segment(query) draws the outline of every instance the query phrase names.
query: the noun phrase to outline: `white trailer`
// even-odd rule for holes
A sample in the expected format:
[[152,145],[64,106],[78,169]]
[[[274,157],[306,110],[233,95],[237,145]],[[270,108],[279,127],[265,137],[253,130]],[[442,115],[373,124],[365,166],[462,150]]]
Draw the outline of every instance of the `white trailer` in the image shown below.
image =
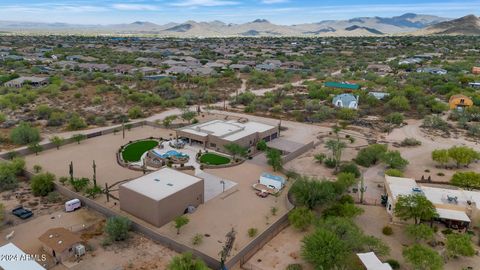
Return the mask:
[[284,187],[285,183],[285,179],[284,178],[280,176],[274,175],[268,173],[264,173],[260,176],[259,183],[271,188],[278,190],[280,190]]
[[65,204],[65,208],[66,212],[69,212],[74,211],[79,208],[81,208],[81,201],[78,199],[73,199],[71,200],[66,202]]

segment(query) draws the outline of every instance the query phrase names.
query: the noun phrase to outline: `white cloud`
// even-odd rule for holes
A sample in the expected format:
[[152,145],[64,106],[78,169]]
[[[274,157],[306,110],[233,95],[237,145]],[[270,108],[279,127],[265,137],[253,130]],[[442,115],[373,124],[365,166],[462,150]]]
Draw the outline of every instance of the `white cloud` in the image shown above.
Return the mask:
[[208,7],[221,6],[234,5],[239,4],[238,2],[226,0],[185,0],[183,1],[177,2],[170,5],[184,7],[188,7],[205,6]]
[[118,10],[131,11],[155,11],[160,9],[158,7],[153,5],[139,4],[131,4],[123,3],[119,3],[117,4],[113,4],[112,7]]

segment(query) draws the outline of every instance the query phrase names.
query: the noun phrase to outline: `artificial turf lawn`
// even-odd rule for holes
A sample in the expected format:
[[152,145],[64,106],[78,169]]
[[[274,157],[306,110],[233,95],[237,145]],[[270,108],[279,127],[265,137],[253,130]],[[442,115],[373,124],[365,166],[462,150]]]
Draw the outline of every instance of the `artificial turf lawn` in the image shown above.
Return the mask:
[[122,157],[124,161],[129,162],[135,162],[140,161],[141,156],[146,152],[154,148],[159,144],[158,141],[152,140],[146,140],[142,141],[139,141],[128,145],[123,149],[122,153]]
[[200,162],[205,164],[214,165],[222,165],[230,163],[230,159],[226,157],[211,153],[204,153],[200,158]]

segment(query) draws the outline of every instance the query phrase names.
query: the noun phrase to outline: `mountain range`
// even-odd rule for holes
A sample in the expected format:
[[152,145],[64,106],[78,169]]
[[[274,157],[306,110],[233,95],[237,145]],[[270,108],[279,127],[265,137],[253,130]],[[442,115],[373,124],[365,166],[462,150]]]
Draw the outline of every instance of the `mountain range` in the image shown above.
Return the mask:
[[458,19],[453,19],[429,15],[408,13],[400,16],[388,17],[360,17],[347,20],[331,20],[293,25],[280,25],[274,24],[264,19],[260,19],[241,24],[229,24],[219,21],[203,22],[189,21],[182,23],[170,23],[161,25],[150,22],[138,21],[127,24],[101,25],[80,25],[61,23],[46,23],[24,22],[0,21],[0,32],[6,33],[69,34],[105,34],[128,35],[151,35],[181,37],[216,37],[243,36],[247,37],[274,36],[278,37],[287,36],[370,36],[393,35],[456,35],[460,34],[473,35],[480,35],[480,19],[472,14]]

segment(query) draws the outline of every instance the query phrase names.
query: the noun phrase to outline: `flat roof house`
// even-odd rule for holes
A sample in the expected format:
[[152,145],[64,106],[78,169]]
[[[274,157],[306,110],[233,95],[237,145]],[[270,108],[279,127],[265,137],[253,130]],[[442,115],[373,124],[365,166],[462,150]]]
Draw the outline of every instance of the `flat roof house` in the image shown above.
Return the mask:
[[190,207],[197,207],[204,202],[204,183],[203,179],[169,168],[164,168],[120,185],[119,191],[120,209],[133,215],[155,226],[160,227],[174,219],[175,217],[180,216],[187,212]]
[[391,215],[394,221],[400,221],[394,215],[394,208],[397,201],[400,196],[414,195],[415,194],[425,196],[428,200],[432,202],[436,209],[438,214],[438,220],[444,223],[449,227],[462,228],[468,227],[472,219],[477,219],[479,212],[477,206],[480,205],[480,192],[476,191],[470,191],[458,189],[452,189],[432,187],[417,184],[414,179],[397,177],[385,176],[385,190],[387,198],[386,208],[388,213]]
[[273,126],[257,122],[250,121],[243,123],[233,120],[228,121],[222,120],[214,120],[207,122],[193,125],[182,128],[176,130],[177,137],[187,139],[190,144],[196,143],[221,152],[225,152],[224,145],[231,143],[234,143],[249,148],[254,147],[261,140],[268,142],[279,137],[279,129],[277,126]]
[[9,81],[5,83],[4,82],[4,86],[9,87],[21,88],[22,87],[26,84],[27,84],[33,87],[39,87],[45,85],[47,85],[49,81],[49,77],[36,77],[33,76],[29,77],[20,77]]

